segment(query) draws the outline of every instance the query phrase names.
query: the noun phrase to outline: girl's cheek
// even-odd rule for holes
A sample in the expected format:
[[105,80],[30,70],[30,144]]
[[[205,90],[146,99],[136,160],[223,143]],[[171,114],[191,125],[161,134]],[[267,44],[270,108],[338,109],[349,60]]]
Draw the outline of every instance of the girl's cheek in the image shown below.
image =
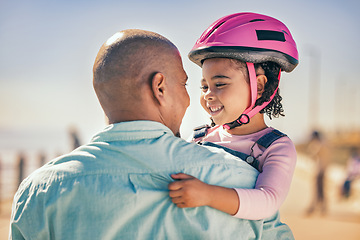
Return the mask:
[[204,98],[203,94],[201,94],[200,99],[200,103],[203,108],[207,111],[208,111],[208,109],[206,105],[206,102]]

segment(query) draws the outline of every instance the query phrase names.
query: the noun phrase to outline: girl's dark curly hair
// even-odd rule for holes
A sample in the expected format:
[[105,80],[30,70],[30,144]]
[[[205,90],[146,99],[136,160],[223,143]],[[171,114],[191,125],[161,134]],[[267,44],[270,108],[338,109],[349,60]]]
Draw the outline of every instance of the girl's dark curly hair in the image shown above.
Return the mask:
[[[277,63],[273,62],[264,62],[262,63],[255,64],[255,69],[258,69],[260,67],[263,69],[267,78],[267,82],[265,85],[264,91],[261,97],[256,101],[255,106],[261,105],[263,103],[269,101],[271,96],[274,92],[278,86],[279,82],[278,77],[280,71],[280,67]],[[278,89],[274,97],[270,103],[266,107],[259,112],[261,113],[265,113],[271,120],[273,116],[276,118],[280,116],[286,116],[283,114],[284,110],[281,103],[282,97],[281,97]]]

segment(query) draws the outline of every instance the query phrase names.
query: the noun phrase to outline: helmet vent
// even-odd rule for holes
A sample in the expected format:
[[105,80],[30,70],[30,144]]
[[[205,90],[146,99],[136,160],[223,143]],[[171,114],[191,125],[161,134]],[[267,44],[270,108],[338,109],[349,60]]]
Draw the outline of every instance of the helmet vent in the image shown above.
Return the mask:
[[218,28],[226,22],[227,21],[224,21],[222,22],[215,27],[205,38],[206,39],[210,37]]
[[266,40],[277,41],[284,42],[286,41],[285,37],[284,32],[275,31],[267,30],[256,30],[257,37],[259,41]]
[[281,31],[288,35],[290,34],[284,30]]
[[250,21],[248,22],[253,22],[266,21],[264,19],[254,19]]

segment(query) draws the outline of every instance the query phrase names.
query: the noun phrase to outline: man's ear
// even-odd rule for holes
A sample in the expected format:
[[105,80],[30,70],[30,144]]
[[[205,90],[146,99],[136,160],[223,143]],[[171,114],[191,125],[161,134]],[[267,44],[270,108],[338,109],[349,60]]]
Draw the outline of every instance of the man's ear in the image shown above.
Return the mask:
[[165,84],[166,80],[164,75],[162,73],[158,72],[154,74],[151,80],[151,85],[154,97],[160,105],[164,105],[165,104],[165,100],[164,95],[166,87]]
[[263,74],[259,74],[261,75],[257,75],[257,99],[259,99],[262,95],[265,89],[265,85],[267,82],[267,77]]

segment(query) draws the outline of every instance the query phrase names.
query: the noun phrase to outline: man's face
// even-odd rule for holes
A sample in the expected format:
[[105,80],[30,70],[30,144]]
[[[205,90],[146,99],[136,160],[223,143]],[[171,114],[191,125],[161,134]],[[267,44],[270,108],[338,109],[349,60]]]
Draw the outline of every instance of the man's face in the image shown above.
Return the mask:
[[186,110],[190,104],[190,99],[186,87],[187,80],[188,78],[186,73],[183,67],[181,58],[179,53],[177,53],[176,57],[169,65],[167,77],[167,81],[169,94],[168,96],[170,100],[169,111],[167,125],[173,132],[176,136],[180,136],[179,129]]

